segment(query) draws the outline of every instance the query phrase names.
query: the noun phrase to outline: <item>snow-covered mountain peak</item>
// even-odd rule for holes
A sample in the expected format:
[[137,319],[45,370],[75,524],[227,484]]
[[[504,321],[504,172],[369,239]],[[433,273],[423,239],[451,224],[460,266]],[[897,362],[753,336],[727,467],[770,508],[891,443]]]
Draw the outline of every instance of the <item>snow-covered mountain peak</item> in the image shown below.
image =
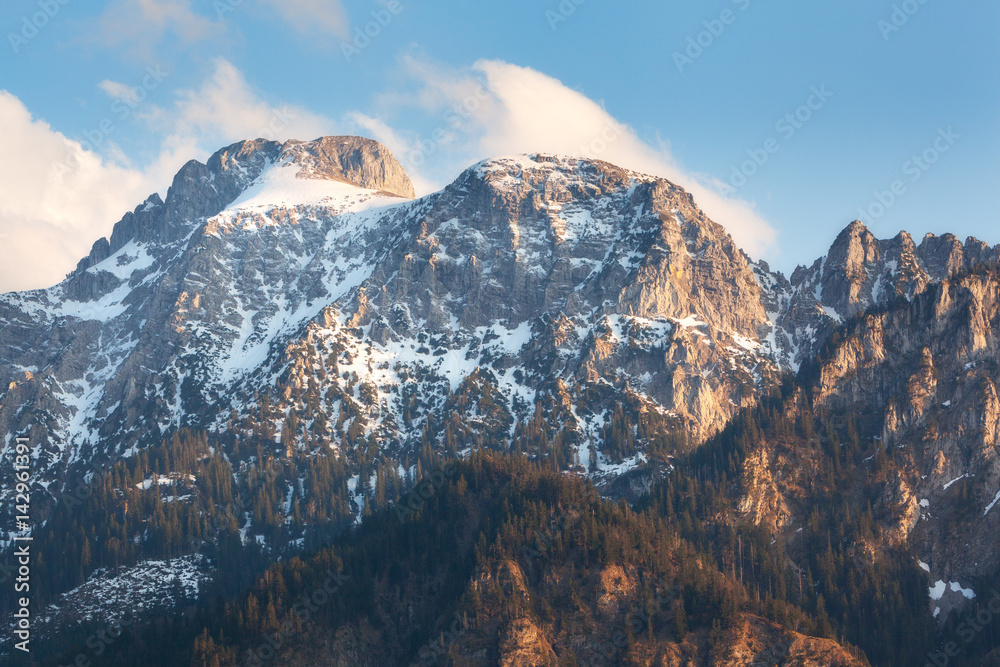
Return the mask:
[[[220,149],[204,163],[194,160],[187,162],[176,174],[164,200],[154,194],[133,211],[126,214],[115,226],[109,239],[99,239],[72,275],[78,276],[115,253],[132,241],[163,247],[184,241],[208,220],[236,204],[270,210],[281,205],[298,206],[321,202],[326,198],[342,200],[344,192],[358,200],[379,193],[386,196],[410,198],[414,196],[413,186],[403,168],[386,147],[374,140],[358,137],[322,137],[308,142],[290,140],[284,143],[261,139],[245,140]],[[84,296],[97,294],[102,291],[87,283],[80,292]],[[355,193],[352,187],[372,191],[366,195]],[[352,210],[353,204],[342,202],[341,210]],[[279,165],[288,171],[274,171]]]
[[626,183],[648,183],[663,180],[657,177],[625,169],[597,159],[541,153],[501,155],[484,160],[467,170],[466,175],[479,179],[494,185],[520,183],[532,185],[549,181],[564,181],[567,185],[602,181],[610,175],[618,176],[614,180],[615,184]]
[[214,218],[209,221],[209,227],[218,222],[225,226],[247,218],[264,218],[275,223],[290,219],[297,220],[300,216],[321,214],[327,217],[401,203],[409,200],[377,190],[362,187],[339,179],[316,176],[311,167],[297,163],[288,155],[266,168],[239,196]]

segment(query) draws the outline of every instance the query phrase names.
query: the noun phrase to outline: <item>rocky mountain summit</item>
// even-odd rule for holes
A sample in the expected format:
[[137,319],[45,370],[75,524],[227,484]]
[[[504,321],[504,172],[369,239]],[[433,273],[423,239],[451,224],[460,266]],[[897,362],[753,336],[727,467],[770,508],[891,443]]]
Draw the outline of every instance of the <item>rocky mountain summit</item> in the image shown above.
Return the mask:
[[[164,199],[154,194],[123,218],[64,281],[52,288],[0,295],[0,419],[7,435],[0,458],[11,460],[15,434],[33,442],[34,509],[40,522],[98,473],[129,461],[181,432],[205,433],[208,454],[233,462],[233,477],[246,484],[266,460],[290,461],[288,497],[268,499],[273,521],[291,526],[298,507],[316,508],[306,484],[320,455],[336,457],[346,504],[336,511],[354,520],[420,476],[428,452],[451,458],[484,449],[511,451],[593,479],[610,495],[641,499],[685,457],[724,432],[734,420],[795,379],[817,414],[863,415],[861,437],[898,452],[890,471],[856,493],[874,506],[882,531],[871,552],[911,544],[919,552],[937,614],[962,605],[971,579],[996,572],[1000,485],[997,320],[1000,316],[996,267],[1000,248],[948,235],[878,240],[858,221],[841,231],[826,256],[785,276],[746,256],[679,185],[599,161],[540,154],[497,157],[472,166],[442,191],[417,199],[407,175],[385,147],[366,138],[326,137],[308,142],[242,141],[179,170]],[[796,444],[763,438],[744,461],[743,493],[734,513],[789,540],[807,519],[811,466]],[[232,518],[243,544],[258,545],[272,557],[302,551],[310,533],[265,531],[257,505]],[[0,548],[11,545],[12,465],[0,470]],[[127,536],[140,545],[147,533]]]
[[377,142],[350,137],[330,137],[307,143],[247,141],[219,150],[204,165],[191,160],[176,175],[164,201],[155,194],[117,223],[109,240],[102,239],[66,280],[51,289],[2,295],[4,325],[0,338],[5,391],[0,412],[9,447],[13,433],[26,434],[39,444],[36,456],[40,483],[66,482],[65,473],[76,465],[84,471],[162,436],[173,427],[205,420],[203,396],[219,396],[237,375],[263,361],[268,345],[282,334],[288,335],[351,286],[364,257],[331,258],[331,250],[350,249],[364,235],[381,237],[394,217],[392,209],[412,195],[412,186],[396,160]]
[[765,264],[757,268],[762,282],[767,286],[768,311],[781,333],[775,343],[775,352],[790,366],[797,369],[802,363],[812,357],[838,325],[871,309],[887,305],[898,299],[911,299],[936,283],[946,279],[957,271],[966,270],[976,265],[993,263],[1000,259],[1000,246],[992,247],[974,238],[968,238],[964,244],[950,233],[939,237],[929,234],[917,246],[909,234],[901,232],[891,240],[878,240],[860,221],[854,221],[838,235],[826,256],[817,260],[809,267],[799,266],[788,280],[770,274]]

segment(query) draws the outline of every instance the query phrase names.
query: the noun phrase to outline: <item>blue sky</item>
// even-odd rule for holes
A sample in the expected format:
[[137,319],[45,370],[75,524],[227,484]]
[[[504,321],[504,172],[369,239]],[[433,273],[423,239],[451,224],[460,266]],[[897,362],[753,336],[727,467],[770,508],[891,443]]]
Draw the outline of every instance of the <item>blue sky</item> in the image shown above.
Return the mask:
[[766,3],[761,0],[611,3],[605,0],[384,2],[300,0],[12,0],[0,6],[0,144],[5,155],[0,177],[0,290],[42,286],[58,281],[119,218],[152,191],[165,192],[173,173],[189,158],[204,159],[220,146],[251,136],[306,139],[325,134],[364,134],[389,144],[425,194],[449,182],[466,166],[494,154],[534,150],[586,154],[677,180],[753,257],[762,257],[786,272],[821,255],[841,228],[859,216],[880,236],[951,232],[1000,244],[1000,165],[1000,4],[992,0],[933,0]]

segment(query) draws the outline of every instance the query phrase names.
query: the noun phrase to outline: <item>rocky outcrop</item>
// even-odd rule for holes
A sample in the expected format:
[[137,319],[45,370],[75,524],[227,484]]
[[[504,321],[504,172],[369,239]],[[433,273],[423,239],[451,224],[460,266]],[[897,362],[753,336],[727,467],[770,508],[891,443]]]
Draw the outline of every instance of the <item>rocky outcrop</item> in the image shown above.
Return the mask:
[[[611,566],[596,574],[592,584],[595,590],[587,592],[588,605],[565,611],[558,629],[551,624],[540,624],[528,616],[502,623],[498,635],[499,664],[523,667],[561,664],[556,655],[571,655],[583,664],[632,664],[670,666],[706,664],[740,667],[762,665],[855,667],[865,664],[833,640],[805,636],[752,614],[739,614],[727,629],[710,637],[708,633],[688,633],[681,638],[650,637],[647,632],[635,632],[627,644],[613,629],[626,627],[641,603],[637,595],[637,573],[635,569]],[[492,627],[470,629],[457,641],[450,655],[459,664],[488,665],[473,648],[488,642]],[[575,577],[552,576],[546,585],[546,594],[553,594]],[[502,589],[509,595],[523,595],[527,605],[531,597],[541,593],[524,588],[512,590],[509,586]],[[480,580],[479,587],[485,591],[490,590],[489,575]],[[518,580],[521,576],[517,564],[512,564]],[[488,596],[483,604],[491,605]]]
[[342,180],[353,185],[399,197],[415,198],[414,188],[404,169],[386,147],[375,141],[361,137],[347,136],[321,137],[311,142],[289,141],[282,146],[280,155],[303,167],[302,177],[317,179]]
[[795,369],[814,357],[834,330],[845,322],[873,308],[884,308],[898,300],[911,299],[958,271],[997,261],[1000,257],[1000,246],[992,247],[971,237],[963,244],[950,233],[940,237],[928,234],[918,246],[906,231],[889,240],[878,240],[860,221],[854,221],[839,234],[825,257],[816,260],[810,267],[799,266],[788,280],[779,274],[771,274],[765,263],[755,267],[758,279],[767,293],[765,300],[770,320],[776,325],[770,348],[777,358]]
[[770,460],[770,450],[762,446],[745,459],[742,481],[743,495],[737,507],[737,511],[753,524],[767,526],[773,531],[778,532],[785,527],[792,515],[786,501],[773,476],[773,465]]
[[501,656],[499,664],[502,667],[534,667],[540,665],[554,665],[558,664],[557,656],[541,630],[530,620],[526,618],[519,618],[511,621],[501,630],[499,651]]
[[[859,667],[865,663],[833,640],[811,637],[784,629],[762,618],[748,615],[742,617],[737,625],[726,633],[724,646],[712,653],[711,664],[721,667],[748,667],[762,665],[809,667]],[[680,667],[690,663],[680,660],[672,661],[668,660],[660,664]]]

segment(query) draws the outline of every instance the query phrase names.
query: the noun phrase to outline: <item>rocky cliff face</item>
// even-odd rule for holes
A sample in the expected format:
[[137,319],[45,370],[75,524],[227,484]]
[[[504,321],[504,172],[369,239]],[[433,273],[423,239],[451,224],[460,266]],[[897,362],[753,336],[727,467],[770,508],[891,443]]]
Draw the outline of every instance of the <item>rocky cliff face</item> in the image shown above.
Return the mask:
[[339,136],[321,138],[311,142],[289,141],[281,147],[281,154],[291,162],[302,167],[300,175],[305,178],[340,181],[366,189],[383,193],[387,195],[412,199],[415,195],[413,186],[405,171],[392,154],[382,144],[360,137]]
[[776,357],[794,370],[812,358],[838,326],[872,308],[883,307],[899,299],[910,299],[957,271],[1000,260],[1000,246],[992,247],[971,237],[963,244],[950,233],[940,237],[927,235],[918,246],[906,231],[889,240],[878,240],[861,222],[855,221],[841,232],[825,257],[818,259],[809,267],[799,266],[789,279],[769,273],[766,264],[756,265],[758,279],[764,287],[768,314],[775,327],[771,348]]
[[[974,241],[961,245],[930,238],[912,255],[910,275],[894,288],[898,298],[855,313],[849,323],[833,330],[818,363],[809,368],[811,400],[816,410],[834,421],[857,420],[863,444],[873,452],[854,472],[858,481],[842,491],[859,503],[870,502],[880,525],[879,538],[865,547],[873,552],[901,545],[912,547],[928,577],[931,607],[936,617],[946,618],[949,611],[986,592],[978,582],[989,582],[1000,567],[996,546],[1000,527],[1000,451],[996,447],[1000,424],[996,330],[1000,320],[1000,278],[995,265],[980,261],[995,255]],[[785,538],[794,539],[793,530],[808,518],[794,506],[809,495],[813,465],[804,448],[768,440],[745,461],[745,496],[739,509],[754,522],[779,529],[786,524]],[[872,299],[868,284],[856,280],[841,305]],[[879,267],[878,253],[867,257]],[[948,272],[939,279],[930,271]]]
[[[603,431],[622,392],[655,416],[664,429],[687,432],[696,441],[714,432],[753,397],[756,389],[773,381],[780,369],[759,350],[768,323],[749,264],[722,228],[704,217],[685,192],[669,183],[600,163],[542,155],[491,160],[466,171],[448,189],[412,205],[400,237],[356,289],[333,303],[285,348],[282,358],[258,377],[278,376],[277,400],[308,421],[316,410],[303,397],[311,381],[330,387],[318,410],[337,415],[349,403],[361,424],[390,448],[414,446],[428,417],[457,394],[491,395],[495,411],[470,415],[468,431],[486,438],[503,438],[531,419],[537,405],[545,402],[558,417],[582,467],[599,472],[620,461],[603,451]],[[330,431],[327,439],[340,444],[344,432]]]
[[827,406],[876,409],[882,422],[879,438],[884,447],[896,449],[902,462],[894,502],[906,509],[900,512],[901,536],[913,539],[932,575],[942,579],[985,575],[1000,567],[996,551],[996,537],[1000,532],[1000,515],[994,507],[1000,495],[1000,403],[997,398],[1000,310],[1000,278],[993,270],[953,276],[930,287],[911,303],[863,317],[822,365],[817,399]]

